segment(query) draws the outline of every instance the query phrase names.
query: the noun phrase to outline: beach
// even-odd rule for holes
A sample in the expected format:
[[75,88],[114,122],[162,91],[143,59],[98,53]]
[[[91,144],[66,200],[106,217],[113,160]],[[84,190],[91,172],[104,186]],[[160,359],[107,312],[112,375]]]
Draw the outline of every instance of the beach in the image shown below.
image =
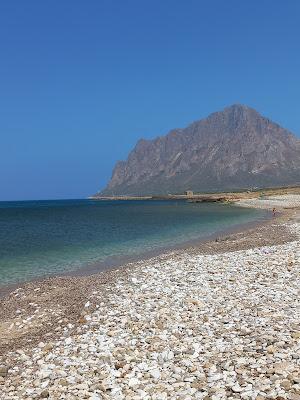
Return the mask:
[[0,399],[88,399],[92,400],[113,399],[153,400],[170,399],[285,399],[300,400],[300,328],[299,281],[300,259],[299,245],[300,225],[300,195],[283,195],[260,199],[242,200],[236,204],[246,207],[276,208],[277,217],[244,231],[222,236],[216,240],[205,242],[191,248],[176,250],[94,275],[55,277],[25,284],[5,295],[0,301]]

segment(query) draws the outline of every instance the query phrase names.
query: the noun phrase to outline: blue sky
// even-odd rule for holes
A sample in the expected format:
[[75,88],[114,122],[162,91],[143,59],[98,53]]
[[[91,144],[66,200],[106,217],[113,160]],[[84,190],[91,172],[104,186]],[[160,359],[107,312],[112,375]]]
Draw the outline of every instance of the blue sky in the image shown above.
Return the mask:
[[117,160],[124,159],[139,138],[150,138],[167,133],[172,128],[185,126],[189,123],[233,103],[247,104],[299,135],[300,131],[299,101],[300,97],[300,2],[296,0],[226,0],[113,0],[65,0],[55,1],[12,0],[0,2],[0,200],[27,199],[74,198],[85,197],[104,187]]

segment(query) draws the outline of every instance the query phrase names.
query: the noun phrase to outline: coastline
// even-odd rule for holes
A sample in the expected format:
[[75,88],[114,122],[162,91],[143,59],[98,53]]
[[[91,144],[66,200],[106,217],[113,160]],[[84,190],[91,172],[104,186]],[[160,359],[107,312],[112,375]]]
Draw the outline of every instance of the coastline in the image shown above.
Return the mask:
[[[14,314],[12,310],[5,312],[5,307],[11,308],[9,303],[16,302],[12,298],[19,291],[26,293],[24,300],[27,296],[40,297],[41,292],[45,292],[54,289],[53,298],[53,304],[56,300],[57,292],[64,291],[68,284],[72,287],[89,285],[89,279],[94,282],[98,280],[100,285],[109,285],[121,275],[127,276],[133,270],[146,263],[156,260],[171,258],[175,255],[187,252],[191,254],[216,254],[226,252],[231,252],[251,248],[260,245],[265,246],[282,244],[294,240],[295,236],[288,231],[284,225],[292,216],[294,210],[282,209],[277,212],[275,217],[268,217],[259,220],[238,225],[208,236],[202,239],[197,239],[182,243],[178,243],[172,247],[162,248],[138,255],[119,258],[115,257],[111,260],[91,266],[59,274],[40,277],[36,279],[4,286],[0,287],[0,323],[4,321],[3,315]],[[237,202],[235,206],[248,207],[256,207],[255,202],[253,205],[247,203]],[[0,353],[7,347],[2,344],[1,327],[0,330]],[[38,340],[43,334],[42,332],[36,336]],[[17,346],[13,345],[8,347],[13,349]],[[39,296],[34,296],[35,291]],[[30,339],[29,346],[33,342]],[[270,207],[264,207],[270,210]],[[38,343],[35,339],[34,343]],[[19,336],[17,342],[19,342]]]
[[147,250],[136,253],[125,255],[108,256],[105,260],[87,264],[80,267],[60,272],[51,273],[24,280],[22,280],[2,285],[0,283],[0,299],[17,289],[25,286],[30,283],[38,284],[48,279],[59,277],[74,277],[87,276],[101,273],[108,270],[123,267],[129,264],[148,260],[154,257],[174,251],[187,249],[201,246],[205,243],[225,238],[231,234],[241,232],[258,226],[265,223],[272,218],[272,214],[266,211],[266,215],[258,216],[251,221],[239,223],[235,225],[220,229],[215,232],[205,234],[196,238],[178,242],[159,247],[156,247],[151,250]]
[[[233,234],[237,234],[256,228],[265,224],[272,220],[272,214],[270,213],[261,218],[248,222],[241,223],[198,238],[176,243],[173,245],[155,248],[155,249],[136,254],[125,256],[114,256],[108,257],[105,261],[87,265],[80,268],[59,273],[51,274],[24,281],[17,282],[2,286],[0,284],[0,300],[7,295],[8,295],[16,289],[25,287],[29,284],[38,284],[46,280],[58,277],[82,277],[104,273],[109,270],[120,268],[126,268],[127,264],[137,263],[142,261],[146,261],[158,256],[168,254],[175,251],[187,250],[195,248],[204,250],[207,245],[211,249],[210,242],[223,241]],[[277,213],[278,218],[282,213]]]
[[[197,246],[174,250],[146,259],[132,262],[124,266],[87,276],[73,276],[53,277],[21,285],[21,289],[17,290],[0,300],[0,363],[18,368],[28,361],[28,354],[40,352],[45,355],[52,352],[50,348],[46,351],[40,343],[56,343],[56,347],[62,347],[63,338],[79,337],[84,332],[90,332],[92,328],[90,320],[85,317],[97,314],[98,307],[108,310],[121,309],[116,297],[119,291],[120,297],[126,297],[122,289],[131,290],[135,280],[145,281],[143,277],[155,270],[155,275],[161,268],[161,275],[165,272],[164,279],[173,272],[176,277],[179,270],[184,274],[188,274],[189,269],[194,269],[196,275],[207,272],[203,271],[201,266],[195,266],[195,260],[202,259],[207,263],[212,259],[218,264],[221,259],[231,259],[236,256],[242,260],[246,253],[254,249],[265,248],[269,251],[292,252],[298,239],[297,234],[289,228],[295,225],[299,218],[299,208],[285,209],[286,201],[277,217],[249,229],[225,235],[218,240],[206,241]],[[67,396],[62,388],[50,380],[46,386],[51,399],[72,397],[57,397],[56,392]],[[12,369],[1,383],[8,389],[14,379],[18,382],[19,374],[18,369]],[[95,396],[99,394],[100,398],[123,398],[121,397],[110,397],[110,392],[102,389],[93,390]],[[40,379],[38,387],[32,390],[40,396],[45,380]],[[68,386],[74,395],[80,394],[80,390],[89,390],[77,388],[69,382]],[[29,389],[30,376],[28,381],[23,382],[19,390]],[[35,363],[35,368],[28,366],[29,369],[36,372],[39,368]],[[174,265],[178,266],[178,271],[176,267],[171,271],[168,265]],[[256,257],[261,257],[260,251],[255,252]],[[157,283],[158,287],[163,281],[158,278]],[[196,291],[196,287],[191,288],[191,292]],[[201,297],[201,301],[206,302],[205,298]],[[111,302],[114,297],[115,307]],[[200,311],[199,318],[204,316]],[[16,391],[4,393],[15,393],[17,397]],[[14,352],[19,348],[19,353]],[[139,301],[136,306],[140,306]],[[4,397],[8,399],[14,397]]]

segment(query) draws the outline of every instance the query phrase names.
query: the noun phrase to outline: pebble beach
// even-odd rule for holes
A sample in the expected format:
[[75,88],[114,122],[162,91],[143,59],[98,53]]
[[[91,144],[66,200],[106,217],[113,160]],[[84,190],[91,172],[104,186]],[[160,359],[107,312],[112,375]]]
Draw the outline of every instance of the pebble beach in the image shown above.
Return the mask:
[[283,399],[300,400],[300,195],[286,195],[260,199],[242,200],[239,205],[250,207],[276,208],[281,215],[262,226],[251,231],[232,235],[196,248],[174,251],[115,270],[88,277],[77,278],[73,277],[53,278],[40,282],[26,284],[5,295],[0,304],[0,400],[42,399],[136,400],[195,399],[215,400],[228,399]]

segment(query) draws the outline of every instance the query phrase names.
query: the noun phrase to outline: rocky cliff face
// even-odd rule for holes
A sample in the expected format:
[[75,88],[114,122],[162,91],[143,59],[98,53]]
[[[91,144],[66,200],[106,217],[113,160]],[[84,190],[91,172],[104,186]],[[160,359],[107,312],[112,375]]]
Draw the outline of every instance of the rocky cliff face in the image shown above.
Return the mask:
[[140,140],[129,155],[127,161],[119,161],[114,168],[111,180],[106,188],[102,191],[100,195],[139,195],[177,193],[181,193],[186,190],[192,190],[197,192],[243,188],[273,186],[300,183],[300,141],[292,134],[275,123],[262,116],[256,110],[240,105],[234,105],[219,112],[213,113],[207,118],[193,123],[186,128],[173,130],[166,135],[152,140]]

